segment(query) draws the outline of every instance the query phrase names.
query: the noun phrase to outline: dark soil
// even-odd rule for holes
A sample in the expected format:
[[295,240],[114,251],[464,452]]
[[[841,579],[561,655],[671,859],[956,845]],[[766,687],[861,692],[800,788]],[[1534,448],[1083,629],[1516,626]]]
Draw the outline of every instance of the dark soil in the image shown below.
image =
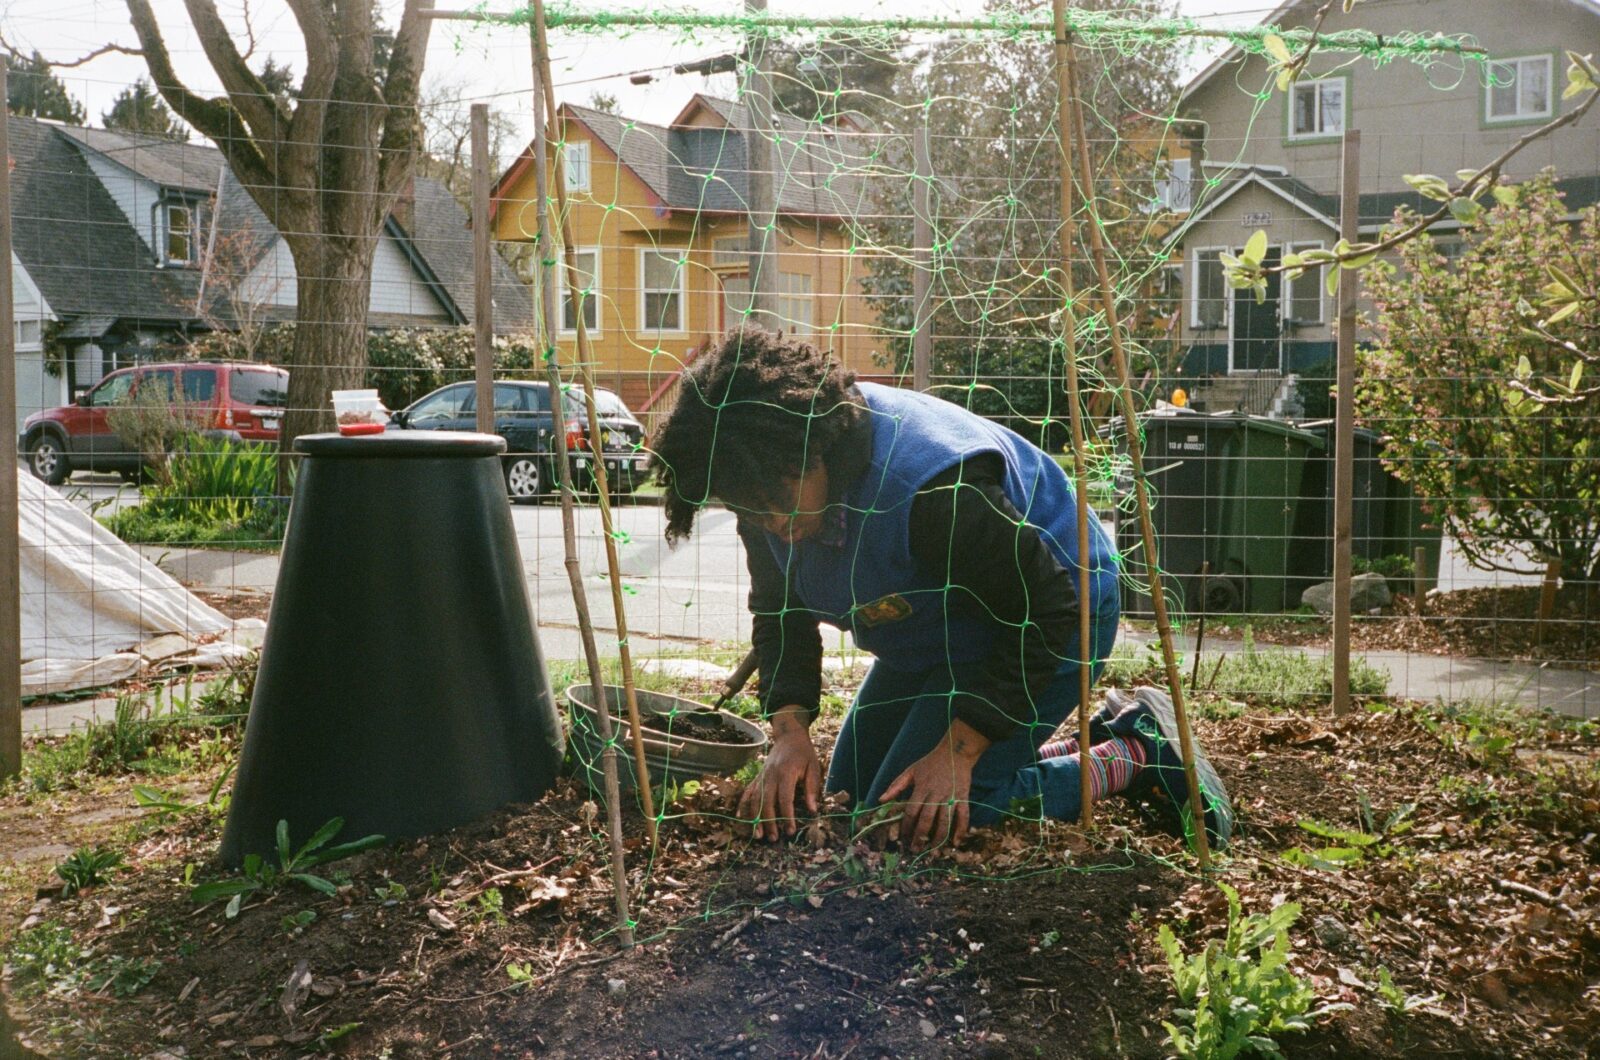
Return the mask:
[[[13,1012],[41,1052],[72,1057],[301,1057],[322,1050],[354,1057],[707,1057],[1161,1056],[1174,1001],[1155,929],[1168,924],[1191,953],[1225,931],[1225,902],[1172,836],[1170,809],[1115,799],[1099,808],[1093,831],[1026,823],[978,834],[958,851],[903,856],[851,842],[838,813],[805,824],[790,844],[752,845],[732,817],[734,786],[713,780],[666,810],[660,850],[651,857],[637,814],[628,814],[630,882],[639,947],[618,956],[603,814],[567,781],[536,805],[509,808],[478,824],[322,868],[341,888],[332,899],[292,885],[227,920],[219,904],[197,910],[182,882],[190,863],[208,880],[220,822],[199,812],[145,830],[125,847],[129,868],[110,885],[35,910],[68,926],[93,956],[158,959],[153,980],[128,999],[82,989],[50,997],[10,982]],[[1278,1044],[1291,1057],[1428,1056],[1584,1057],[1600,1047],[1600,746],[1587,730],[1517,731],[1511,745],[1483,743],[1481,729],[1399,709],[1338,719],[1260,714],[1198,723],[1197,734],[1232,790],[1242,827],[1220,868],[1251,912],[1299,902],[1291,967],[1314,985],[1320,1000],[1356,1006]],[[1412,803],[1386,851],[1336,872],[1286,862],[1283,852],[1322,844],[1300,822],[1359,829],[1363,805],[1380,822]],[[1374,986],[1380,965],[1417,1004],[1404,1016],[1383,1005]],[[300,928],[284,918],[305,910],[317,915]]]
[[271,592],[243,590],[220,591],[190,590],[209,605],[231,619],[252,618],[267,619],[271,603]]
[[687,738],[706,742],[737,745],[744,745],[760,742],[751,738],[750,734],[732,724],[719,713],[711,712],[680,711],[669,714],[646,714],[641,721],[643,728],[669,735],[675,738]]

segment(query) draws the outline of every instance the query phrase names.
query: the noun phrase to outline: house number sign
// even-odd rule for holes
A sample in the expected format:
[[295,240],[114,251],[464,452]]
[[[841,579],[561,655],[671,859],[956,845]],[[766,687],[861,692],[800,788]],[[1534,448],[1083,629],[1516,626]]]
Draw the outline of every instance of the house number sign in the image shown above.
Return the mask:
[[1248,212],[1243,214],[1241,220],[1242,227],[1251,228],[1265,227],[1272,223],[1272,214],[1266,210],[1259,212]]

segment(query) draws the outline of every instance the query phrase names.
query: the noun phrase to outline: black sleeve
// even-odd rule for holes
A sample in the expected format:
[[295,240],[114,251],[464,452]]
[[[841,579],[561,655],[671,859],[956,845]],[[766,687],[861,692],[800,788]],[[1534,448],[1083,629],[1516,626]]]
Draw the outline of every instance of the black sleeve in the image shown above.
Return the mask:
[[1035,528],[1027,523],[1005,496],[1002,485],[1003,465],[997,455],[977,456],[929,481],[915,498],[910,516],[909,548],[919,568],[948,582],[950,609],[971,608],[1007,626],[983,666],[981,676],[955,691],[953,714],[994,742],[1010,736],[1033,712],[1032,706],[1071,651],[1078,626],[1076,577],[1056,559]]
[[744,546],[751,583],[748,604],[752,617],[752,640],[757,653],[760,678],[760,699],[764,717],[788,705],[799,705],[808,712],[808,723],[815,719],[820,705],[822,642],[817,618],[799,600],[786,573],[779,567],[760,529],[740,521],[737,528]]

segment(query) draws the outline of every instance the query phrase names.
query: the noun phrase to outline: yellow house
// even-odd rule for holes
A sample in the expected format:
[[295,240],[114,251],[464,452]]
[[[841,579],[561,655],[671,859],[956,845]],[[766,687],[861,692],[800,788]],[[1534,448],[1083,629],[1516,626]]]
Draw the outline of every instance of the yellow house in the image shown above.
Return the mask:
[[[678,371],[716,336],[745,319],[749,288],[743,106],[698,94],[667,127],[568,104],[561,108],[558,122],[570,208],[570,226],[587,297],[582,309],[592,342],[597,381],[618,391],[631,408],[651,415],[661,410]],[[847,221],[869,212],[853,125],[820,127],[783,116],[773,152],[774,188],[778,208],[776,320],[759,321],[825,347],[860,373],[882,373],[872,357],[884,342],[860,286],[867,262],[852,251]],[[494,239],[531,242],[537,234],[538,213],[531,146],[501,178],[492,190]],[[575,356],[574,310],[562,290],[562,357]],[[556,144],[549,146],[553,179]]]

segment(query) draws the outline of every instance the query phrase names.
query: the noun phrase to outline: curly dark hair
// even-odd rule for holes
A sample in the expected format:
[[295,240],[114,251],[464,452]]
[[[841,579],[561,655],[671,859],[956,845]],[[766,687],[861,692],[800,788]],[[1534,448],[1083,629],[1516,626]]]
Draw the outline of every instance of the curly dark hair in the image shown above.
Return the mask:
[[673,544],[690,536],[698,510],[714,498],[750,508],[768,500],[774,483],[835,462],[837,449],[863,413],[853,373],[810,345],[756,328],[747,327],[729,332],[684,372],[677,404],[653,436],[651,467],[657,482],[665,487],[666,539]]

